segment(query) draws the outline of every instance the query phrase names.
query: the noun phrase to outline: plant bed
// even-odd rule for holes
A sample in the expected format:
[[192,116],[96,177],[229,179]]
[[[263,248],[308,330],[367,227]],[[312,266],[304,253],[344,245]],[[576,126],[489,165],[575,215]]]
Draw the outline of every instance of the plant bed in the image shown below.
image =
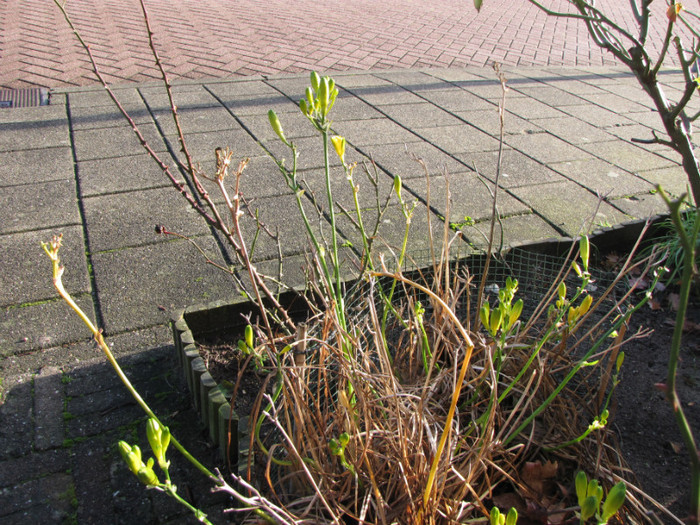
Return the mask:
[[[249,458],[250,428],[248,417],[253,400],[264,383],[259,374],[252,372],[239,388],[235,411],[229,405],[231,386],[235,382],[241,357],[237,354],[237,341],[243,338],[244,329],[256,308],[250,303],[240,299],[230,303],[216,302],[208,305],[191,307],[177,312],[172,316],[172,326],[179,359],[187,376],[194,403],[201,411],[203,421],[207,423],[211,439],[219,448],[233,471],[244,472]],[[532,312],[554,282],[562,265],[563,258],[522,249],[512,249],[502,264],[492,261],[485,293],[492,303],[498,294],[498,285],[502,286],[508,276],[519,280],[519,294],[524,300],[523,312]],[[205,360],[216,361],[209,353],[202,355],[201,348],[227,340],[224,359],[234,361],[232,376],[215,378],[218,372],[205,370]],[[306,301],[293,291],[282,295],[281,302],[301,320],[309,312]],[[477,281],[484,262],[484,257],[474,257],[453,263],[453,268],[469,266]],[[508,502],[513,494],[506,488],[493,494],[492,505]],[[590,290],[605,286],[612,275],[597,273]],[[431,273],[432,267],[405,274],[410,278]],[[548,253],[560,251],[564,243],[546,245]],[[572,466],[560,469],[568,476],[572,475]],[[540,462],[538,466],[552,468],[553,463]],[[244,416],[238,417],[238,408],[242,402]],[[396,366],[405,375],[411,375],[410,370]],[[574,275],[566,279],[571,287]],[[583,381],[579,388],[586,388]],[[586,348],[576,350],[582,353]],[[588,322],[596,322],[594,317]],[[547,483],[554,482],[549,477]]]

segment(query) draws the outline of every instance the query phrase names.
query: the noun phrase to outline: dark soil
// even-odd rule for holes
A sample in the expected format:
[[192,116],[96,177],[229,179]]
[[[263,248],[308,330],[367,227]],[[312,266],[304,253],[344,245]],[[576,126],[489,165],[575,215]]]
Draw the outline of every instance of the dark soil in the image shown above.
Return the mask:
[[[669,351],[675,322],[674,293],[670,290],[656,295],[655,310],[648,306],[638,312],[632,319],[630,332],[640,328],[652,329],[649,337],[631,342],[623,348],[626,356],[622,369],[622,378],[616,394],[617,405],[612,424],[618,435],[623,454],[637,478],[640,487],[648,494],[681,518],[689,515],[690,489],[690,462],[671,408],[662,391],[654,386],[658,383],[666,383]],[[697,439],[700,434],[700,300],[696,295],[691,300],[686,318],[677,383],[677,389],[683,409]],[[660,516],[664,522],[672,522],[666,517]]]

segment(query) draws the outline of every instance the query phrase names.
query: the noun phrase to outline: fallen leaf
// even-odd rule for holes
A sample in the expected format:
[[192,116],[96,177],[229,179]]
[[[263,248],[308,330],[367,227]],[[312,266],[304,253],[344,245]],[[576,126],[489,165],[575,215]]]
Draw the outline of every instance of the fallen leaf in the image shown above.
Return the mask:
[[668,301],[674,311],[677,311],[679,307],[680,299],[680,298],[679,294],[675,293],[670,293],[668,296]]
[[661,303],[657,299],[653,298],[647,303],[652,311],[657,311],[662,309]]
[[535,492],[540,495],[544,494],[545,483],[556,476],[558,469],[558,463],[549,461],[543,464],[539,461],[535,462],[526,462],[521,471],[521,479],[526,484]]
[[629,285],[631,290],[643,290],[647,288],[649,283],[646,279],[639,277],[640,278],[629,279]]
[[680,443],[673,442],[669,442],[670,445],[675,454],[680,454],[683,450],[683,445]]

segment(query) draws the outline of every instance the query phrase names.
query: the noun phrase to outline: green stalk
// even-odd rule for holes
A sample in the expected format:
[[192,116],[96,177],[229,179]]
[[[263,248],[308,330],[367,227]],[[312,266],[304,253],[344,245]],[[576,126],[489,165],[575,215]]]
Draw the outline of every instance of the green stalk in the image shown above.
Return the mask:
[[680,214],[680,208],[684,199],[672,203],[663,190],[659,187],[659,192],[668,205],[674,225],[679,236],[683,247],[683,271],[678,310],[671,345],[669,359],[667,381],[665,388],[665,395],[671,406],[684,443],[690,455],[691,467],[691,515],[692,523],[700,523],[700,455],[693,434],[682,407],[676,388],[677,372],[683,331],[694,271],[696,244],[700,230],[700,221],[696,220],[690,236],[684,229]]

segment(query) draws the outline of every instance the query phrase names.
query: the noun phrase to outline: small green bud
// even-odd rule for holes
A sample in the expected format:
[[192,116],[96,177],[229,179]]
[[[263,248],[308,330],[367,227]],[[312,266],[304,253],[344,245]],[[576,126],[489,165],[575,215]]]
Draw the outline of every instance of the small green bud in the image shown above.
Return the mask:
[[160,468],[164,470],[169,468],[169,463],[166,459],[166,454],[170,441],[170,433],[168,428],[160,425],[155,418],[150,418],[147,423],[147,437],[152,450],[158,462]]
[[320,90],[319,89],[321,79],[319,74],[315,71],[310,72],[310,77],[311,87],[316,91]]
[[397,195],[398,199],[401,200],[402,182],[402,178],[398,175],[396,175],[393,180],[393,184],[394,190]]
[[283,129],[280,121],[274,110],[270,109],[268,113],[268,117],[273,130],[282,141],[283,141],[286,145],[287,141],[284,135]]
[[558,296],[560,301],[564,301],[566,297],[566,291],[567,291],[565,283],[563,281],[559,283],[558,292]]
[[586,295],[583,300],[580,306],[579,307],[578,316],[581,317],[585,315],[589,310],[591,306],[593,301],[593,297],[590,295]]
[[612,487],[603,505],[601,517],[604,522],[607,522],[621,508],[624,503],[626,495],[626,486],[624,482],[621,481]]
[[306,100],[308,104],[308,112],[305,113],[309,116],[311,116],[311,115],[315,109],[314,94],[314,92],[311,87],[307,87],[306,92]]
[[524,304],[522,299],[518,299],[511,309],[509,316],[507,329],[509,330],[515,323],[519,318],[522,312]]
[[517,509],[513,507],[511,507],[508,512],[506,517],[505,524],[506,525],[516,525],[518,517]]
[[575,480],[575,487],[579,506],[582,507],[585,499],[587,495],[587,491],[588,481],[586,474],[582,471],[578,471]]
[[502,323],[503,319],[503,312],[501,308],[498,308],[493,311],[490,317],[490,324],[489,328],[491,335],[495,335],[499,329]]
[[619,373],[625,358],[625,354],[624,352],[620,352],[617,357],[616,362],[616,369],[617,373]]
[[150,486],[156,486],[160,484],[157,476],[152,468],[152,457],[150,461],[149,459],[150,466],[146,466],[141,468],[136,475],[139,481],[145,485]]
[[588,271],[589,260],[590,248],[590,242],[588,236],[583,236],[580,241],[580,257],[583,267],[584,271]]
[[347,445],[349,442],[350,438],[347,432],[343,432],[339,437],[339,442],[342,448],[344,449]]
[[118,446],[121,454],[129,469],[136,475],[143,465],[140,448],[136,444],[133,447],[124,441],[119,441]]
[[490,307],[488,302],[486,302],[481,308],[479,314],[482,325],[483,325],[488,331],[489,327]]
[[301,99],[299,102],[299,107],[301,111],[304,115],[308,115],[309,111],[308,110],[308,105],[306,100],[305,99]]
[[322,116],[326,116],[328,112],[328,105],[330,101],[330,95],[328,77],[322,77],[318,91],[318,97],[320,104],[320,111]]
[[587,521],[589,519],[594,516],[598,508],[599,502],[595,496],[587,496],[584,500],[581,506],[581,518],[583,522]]
[[505,515],[502,514],[498,508],[494,506],[490,513],[490,525],[505,525]]
[[254,348],[254,342],[253,329],[251,325],[247,325],[245,328],[245,341],[246,343],[251,349]]
[[583,275],[580,266],[574,261],[572,261],[571,265],[576,274],[580,277],[584,276]]

